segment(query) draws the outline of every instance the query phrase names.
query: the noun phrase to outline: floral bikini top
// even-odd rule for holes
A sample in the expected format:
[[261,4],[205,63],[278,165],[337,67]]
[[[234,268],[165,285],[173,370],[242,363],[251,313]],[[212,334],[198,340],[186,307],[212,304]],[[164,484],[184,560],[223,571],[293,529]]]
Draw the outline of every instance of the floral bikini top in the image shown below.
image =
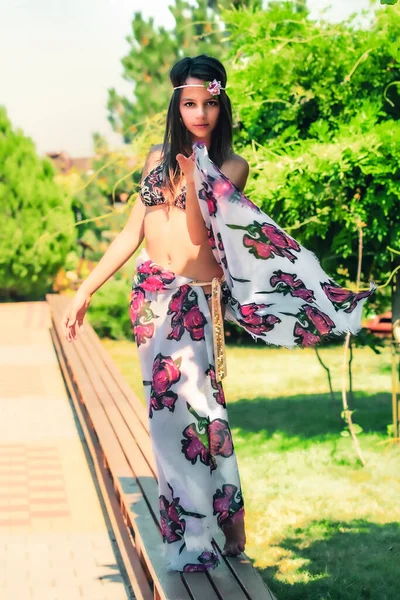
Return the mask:
[[[149,206],[161,205],[167,203],[162,190],[163,183],[162,176],[162,170],[163,166],[161,162],[160,164],[150,171],[146,177],[142,181],[139,192],[142,201],[144,205]],[[181,209],[185,210],[186,206],[186,186],[183,186],[181,191],[177,197],[173,200],[174,205]]]

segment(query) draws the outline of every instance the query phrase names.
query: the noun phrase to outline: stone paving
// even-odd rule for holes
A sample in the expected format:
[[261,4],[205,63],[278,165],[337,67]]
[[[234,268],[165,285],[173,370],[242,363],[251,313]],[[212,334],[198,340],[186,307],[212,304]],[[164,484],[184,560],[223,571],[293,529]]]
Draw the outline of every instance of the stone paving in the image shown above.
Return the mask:
[[49,332],[50,318],[46,302],[0,304],[0,600],[128,600],[133,598],[129,591],[113,540],[112,532],[103,511],[81,439],[81,434],[68,399]]

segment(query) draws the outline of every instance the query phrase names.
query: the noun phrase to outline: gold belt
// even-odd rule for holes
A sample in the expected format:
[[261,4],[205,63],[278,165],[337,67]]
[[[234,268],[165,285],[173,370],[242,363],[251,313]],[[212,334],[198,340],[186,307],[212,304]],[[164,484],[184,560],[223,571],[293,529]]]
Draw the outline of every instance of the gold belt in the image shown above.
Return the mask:
[[197,286],[202,286],[211,285],[212,315],[213,340],[215,361],[215,367],[216,381],[218,382],[227,375],[224,328],[221,304],[221,285],[225,279],[224,274],[220,277],[214,277],[211,282],[194,281],[190,282],[190,285]]

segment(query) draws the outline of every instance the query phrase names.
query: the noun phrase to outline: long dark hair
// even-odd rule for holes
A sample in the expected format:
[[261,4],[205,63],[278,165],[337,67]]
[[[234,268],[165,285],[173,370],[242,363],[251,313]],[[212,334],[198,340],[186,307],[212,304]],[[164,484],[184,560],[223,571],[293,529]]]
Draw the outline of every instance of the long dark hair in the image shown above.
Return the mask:
[[[177,180],[181,175],[179,165],[176,160],[176,154],[181,153],[188,155],[192,154],[192,148],[190,134],[181,120],[180,109],[179,110],[181,94],[184,88],[173,90],[167,113],[166,126],[162,150],[163,174],[164,185],[172,192]],[[227,79],[226,70],[219,60],[206,54],[202,54],[196,57],[185,57],[178,61],[172,68],[170,72],[170,79],[173,87],[184,85],[188,77],[192,77],[207,81],[220,80],[222,88],[226,86]],[[226,159],[232,154],[232,112],[230,100],[225,90],[221,90],[219,97],[220,111],[216,126],[212,133],[211,144],[208,152],[211,159],[217,166],[221,166]]]

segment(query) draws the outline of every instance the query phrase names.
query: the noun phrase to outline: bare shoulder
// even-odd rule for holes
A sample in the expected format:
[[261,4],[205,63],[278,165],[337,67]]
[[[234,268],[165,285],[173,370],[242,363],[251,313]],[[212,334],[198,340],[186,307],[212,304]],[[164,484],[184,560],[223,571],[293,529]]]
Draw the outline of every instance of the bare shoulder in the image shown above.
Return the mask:
[[224,161],[223,165],[221,167],[221,171],[238,187],[243,190],[246,184],[249,173],[249,165],[247,161],[241,156],[237,154],[232,153],[228,159]]
[[162,156],[162,154],[163,144],[156,144],[152,146],[151,146],[148,157],[151,161],[159,163]]
[[147,155],[142,175],[142,179],[160,163],[162,156],[162,152],[163,144],[157,144],[150,147],[148,154]]

